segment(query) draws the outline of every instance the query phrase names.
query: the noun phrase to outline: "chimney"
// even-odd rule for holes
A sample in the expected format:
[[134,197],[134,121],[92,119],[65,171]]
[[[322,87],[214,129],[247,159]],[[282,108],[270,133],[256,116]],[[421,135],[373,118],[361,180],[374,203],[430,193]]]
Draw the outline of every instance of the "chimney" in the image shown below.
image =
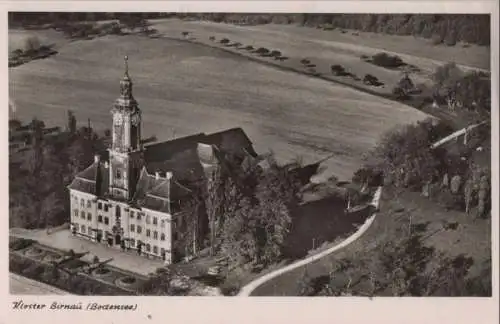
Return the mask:
[[94,157],[94,163],[99,163],[100,161],[100,156],[97,154],[95,154]]
[[158,180],[160,179],[160,173],[161,172],[157,171],[155,173],[155,179]]
[[173,173],[169,171],[166,173],[166,179],[169,180],[173,177]]

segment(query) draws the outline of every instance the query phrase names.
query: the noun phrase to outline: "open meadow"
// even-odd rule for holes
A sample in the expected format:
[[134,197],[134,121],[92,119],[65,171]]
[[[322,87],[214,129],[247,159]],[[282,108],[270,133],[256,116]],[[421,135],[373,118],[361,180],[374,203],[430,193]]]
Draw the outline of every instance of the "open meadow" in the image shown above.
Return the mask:
[[[435,68],[448,62],[455,62],[464,70],[476,69],[489,70],[490,62],[489,48],[471,45],[466,47],[460,44],[452,47],[441,45],[432,45],[430,41],[414,37],[389,35],[352,31],[330,30],[326,31],[313,28],[302,27],[295,25],[279,25],[273,24],[253,26],[243,26],[203,21],[186,21],[176,19],[152,20],[152,25],[159,33],[173,37],[181,37],[182,32],[189,32],[192,39],[198,42],[216,44],[221,39],[226,38],[233,42],[242,43],[241,47],[252,46],[256,49],[262,47],[272,50],[278,50],[288,59],[279,64],[291,68],[302,67],[301,60],[306,58],[315,65],[314,69],[318,72],[325,75],[330,75],[330,65],[341,65],[349,72],[361,79],[367,74],[375,75],[384,85],[376,88],[368,86],[372,90],[385,94],[390,93],[402,76],[402,69],[389,69],[374,65],[361,59],[362,56],[371,56],[381,52],[385,52],[391,55],[398,55],[405,63],[416,66],[419,70],[411,73],[411,77],[416,84],[431,84],[430,75],[434,72]],[[353,82],[361,87],[365,87],[362,82]],[[210,41],[209,37],[215,37],[216,43]],[[351,83],[350,78],[340,78]],[[227,49],[236,51],[232,46]]]
[[[143,112],[143,137],[155,135],[160,141],[201,132],[207,133],[234,127],[242,127],[254,144],[258,152],[273,151],[282,162],[299,157],[306,163],[334,154],[332,158],[324,162],[327,169],[324,176],[335,175],[342,179],[349,179],[354,171],[362,164],[363,155],[376,144],[381,134],[398,125],[424,119],[427,115],[413,108],[329,82],[259,64],[219,50],[200,45],[160,38],[154,39],[138,36],[107,36],[91,40],[69,42],[61,47],[58,54],[49,58],[30,62],[9,70],[9,86],[10,98],[16,105],[15,118],[28,120],[36,116],[50,125],[65,126],[67,109],[74,111],[80,124],[85,124],[89,118],[93,126],[102,130],[111,127],[110,109],[119,92],[119,82],[123,74],[123,55],[129,55],[130,74],[134,83],[134,94]],[[309,43],[273,37],[277,48],[282,42],[296,47],[309,48]],[[322,51],[310,51],[319,55]]]

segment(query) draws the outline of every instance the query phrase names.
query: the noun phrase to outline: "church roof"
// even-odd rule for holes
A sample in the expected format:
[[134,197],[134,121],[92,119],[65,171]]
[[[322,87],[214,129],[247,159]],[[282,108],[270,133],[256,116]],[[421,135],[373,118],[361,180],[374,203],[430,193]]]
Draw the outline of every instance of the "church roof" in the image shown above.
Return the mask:
[[68,187],[70,189],[91,194],[98,196],[105,196],[107,192],[109,185],[109,171],[104,162],[99,161],[92,164],[87,168],[79,173]]
[[[204,177],[204,167],[217,164],[222,158],[221,151],[255,157],[257,156],[249,139],[241,128],[236,128],[207,135],[202,133],[146,146],[144,150],[144,166],[141,170],[132,202],[139,207],[165,212],[175,212],[170,210],[173,205],[178,206],[180,202],[192,194],[192,191]],[[107,156],[103,156],[99,162],[95,162],[77,175],[68,188],[106,198],[109,185],[109,170],[106,164]],[[171,173],[171,178],[167,177],[167,172]],[[156,177],[157,171],[160,176]]]
[[214,164],[219,157],[214,151],[230,152],[244,156],[248,154],[252,156],[257,156],[249,139],[240,127],[231,129],[207,135],[201,133],[169,141],[154,144],[146,146],[144,155],[147,171],[151,173],[159,172],[173,172],[175,178],[184,183],[196,182],[204,176],[203,169],[203,164]]

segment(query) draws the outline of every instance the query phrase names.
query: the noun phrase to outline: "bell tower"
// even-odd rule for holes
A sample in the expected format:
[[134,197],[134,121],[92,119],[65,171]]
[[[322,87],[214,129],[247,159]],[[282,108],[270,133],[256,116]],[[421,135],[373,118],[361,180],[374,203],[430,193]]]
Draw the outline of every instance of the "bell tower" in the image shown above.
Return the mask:
[[109,176],[110,184],[109,193],[115,198],[123,200],[130,200],[134,194],[142,162],[141,129],[141,112],[136,101],[133,96],[132,89],[133,84],[128,72],[128,57],[125,55],[125,72],[120,84],[120,95],[116,100],[111,110],[113,126],[112,129],[112,143],[109,149],[110,166],[109,170],[110,172]]

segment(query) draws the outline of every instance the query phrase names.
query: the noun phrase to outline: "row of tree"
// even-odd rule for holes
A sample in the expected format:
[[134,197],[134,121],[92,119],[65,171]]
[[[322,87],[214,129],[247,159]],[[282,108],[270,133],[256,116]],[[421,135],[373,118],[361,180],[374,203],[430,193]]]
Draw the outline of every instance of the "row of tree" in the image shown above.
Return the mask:
[[[292,223],[291,213],[298,201],[297,196],[300,186],[299,182],[291,170],[295,168],[295,164],[281,165],[276,162],[272,154],[268,155],[264,161],[254,160],[243,163],[241,158],[225,153],[224,162],[207,174],[206,180],[199,186],[200,190],[193,198],[191,204],[192,212],[186,213],[183,221],[184,227],[179,229],[183,246],[177,249],[188,249],[190,253],[196,253],[195,246],[198,250],[204,247],[209,247],[211,255],[217,255],[227,259],[232,266],[250,263],[262,266],[279,260],[282,256],[284,245]],[[201,234],[202,239],[195,242],[191,239],[196,237]],[[267,168],[262,168],[262,163],[267,164]]]

